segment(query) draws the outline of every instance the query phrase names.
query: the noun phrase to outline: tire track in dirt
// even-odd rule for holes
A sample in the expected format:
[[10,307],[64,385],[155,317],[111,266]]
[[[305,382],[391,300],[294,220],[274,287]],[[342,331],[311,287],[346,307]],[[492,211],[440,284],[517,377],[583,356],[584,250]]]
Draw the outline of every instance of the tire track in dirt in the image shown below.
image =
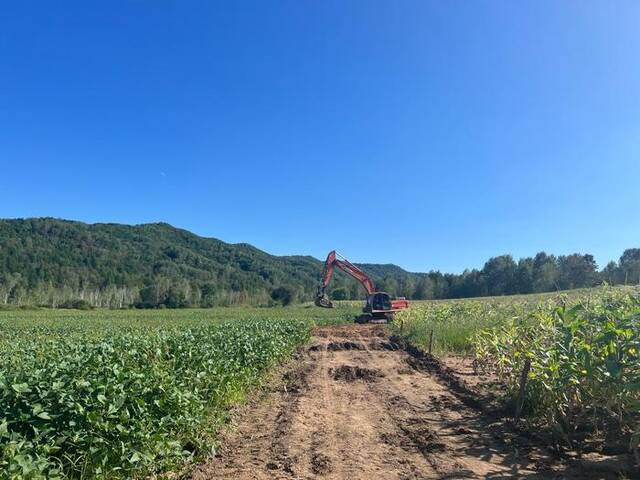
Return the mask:
[[[438,390],[438,386],[433,384],[433,379],[429,377],[423,378],[412,377],[406,382],[406,375],[421,374],[411,369],[405,369],[399,361],[408,359],[402,355],[386,356],[388,360],[388,381],[381,385],[376,385],[375,394],[384,401],[388,408],[389,415],[396,429],[393,435],[382,433],[381,440],[388,444],[399,446],[405,450],[413,450],[420,453],[436,473],[435,478],[474,478],[473,472],[457,461],[451,461],[448,445],[442,441],[438,432],[442,428],[435,419],[430,419],[430,412],[421,405],[422,399],[416,397],[415,392],[411,390],[418,384],[428,392]],[[364,335],[360,340],[365,347],[365,351],[373,364],[380,364],[380,350],[399,350],[398,346],[394,343],[368,342]]]
[[387,337],[384,327],[377,325],[349,325],[317,328],[314,333],[311,346],[299,354],[285,369],[280,381],[239,414],[236,428],[225,434],[222,451],[193,471],[193,479],[299,479],[314,478],[332,480],[396,479],[400,480],[478,478],[587,478],[580,472],[537,470],[536,464],[545,454],[544,448],[513,439],[502,421],[484,413],[476,398],[461,385],[451,385],[452,379],[427,362],[405,351]]
[[[466,438],[460,437],[458,433],[468,434],[472,431],[465,427],[461,432],[457,432],[450,426],[462,418],[460,411],[466,409],[464,405],[437,381],[432,375],[413,369],[411,359],[403,355],[392,357],[394,361],[401,361],[407,364],[412,370],[405,370],[400,362],[390,366],[390,370],[396,370],[396,374],[389,375],[386,384],[377,386],[376,392],[380,398],[384,398],[397,430],[397,436],[382,438],[387,443],[398,443],[406,448],[412,448],[420,452],[440,478],[470,478],[502,476],[512,469],[504,466],[505,460],[504,455],[493,457],[490,461],[474,458],[467,458],[461,452],[469,443]],[[370,357],[372,362],[376,362],[377,351],[371,351],[371,347],[378,349],[378,344],[370,344],[365,350]],[[533,474],[533,471],[519,470],[523,474]],[[409,372],[413,373],[413,377],[407,378]],[[366,338],[362,338],[362,342],[366,346]]]
[[335,463],[337,438],[336,412],[335,406],[331,401],[332,394],[327,363],[328,350],[326,342],[317,350],[318,354],[317,384],[313,385],[311,392],[318,391],[319,395],[310,395],[305,398],[304,406],[299,423],[305,426],[296,432],[297,446],[304,444],[306,430],[310,425],[312,429],[310,447],[301,449],[306,458],[307,474],[322,475],[333,473],[340,476],[340,463]]

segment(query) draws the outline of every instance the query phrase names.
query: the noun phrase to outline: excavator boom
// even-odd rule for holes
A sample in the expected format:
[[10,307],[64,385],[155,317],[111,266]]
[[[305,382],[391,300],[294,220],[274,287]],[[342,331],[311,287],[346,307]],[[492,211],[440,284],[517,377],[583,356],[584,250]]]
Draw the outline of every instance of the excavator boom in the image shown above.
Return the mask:
[[325,262],[322,278],[315,300],[315,304],[320,307],[331,308],[332,304],[326,292],[326,290],[331,281],[334,271],[336,267],[348,274],[360,282],[366,291],[367,295],[371,295],[375,290],[372,280],[359,268],[333,250],[329,253]]

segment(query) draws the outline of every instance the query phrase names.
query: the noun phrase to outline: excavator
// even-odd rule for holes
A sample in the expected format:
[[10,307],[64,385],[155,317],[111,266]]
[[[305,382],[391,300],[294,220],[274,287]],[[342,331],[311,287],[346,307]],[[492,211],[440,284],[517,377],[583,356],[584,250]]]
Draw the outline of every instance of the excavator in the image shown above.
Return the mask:
[[367,294],[366,303],[363,308],[363,312],[369,315],[365,317],[365,321],[369,320],[373,323],[380,323],[393,320],[393,316],[398,311],[409,307],[409,301],[404,298],[392,298],[387,292],[377,292],[373,282],[361,269],[333,250],[329,253],[325,262],[321,282],[318,288],[314,304],[320,307],[332,309],[333,305],[327,293],[327,289],[329,285],[336,267],[343,271],[361,283]]

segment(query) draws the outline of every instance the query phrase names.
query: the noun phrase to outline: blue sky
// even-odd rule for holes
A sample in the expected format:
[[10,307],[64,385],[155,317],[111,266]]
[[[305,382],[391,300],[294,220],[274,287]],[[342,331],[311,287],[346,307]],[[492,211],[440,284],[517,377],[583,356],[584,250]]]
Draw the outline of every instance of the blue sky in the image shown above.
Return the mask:
[[0,11],[0,217],[52,216],[92,222],[140,223],[162,221],[229,242],[248,242],[273,254],[309,254],[321,258],[334,247],[355,261],[395,263],[414,271],[437,269],[459,273],[466,267],[480,267],[488,257],[510,252],[517,258],[545,250],[552,253],[591,252],[601,266],[640,241],[640,2],[502,1],[259,1],[111,1],[5,2]]

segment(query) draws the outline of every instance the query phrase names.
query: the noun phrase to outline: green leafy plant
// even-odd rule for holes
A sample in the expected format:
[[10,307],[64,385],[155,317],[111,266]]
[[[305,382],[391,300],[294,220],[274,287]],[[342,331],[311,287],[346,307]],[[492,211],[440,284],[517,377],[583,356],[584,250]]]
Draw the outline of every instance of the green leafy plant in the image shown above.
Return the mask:
[[9,312],[14,317],[0,321],[0,479],[83,477],[104,478],[142,476],[190,461],[192,457],[211,448],[213,435],[221,423],[229,406],[243,400],[247,390],[258,383],[269,368],[292,353],[296,347],[307,340],[312,319],[304,319],[303,309],[297,308],[298,318],[277,316],[287,309],[235,309],[238,320],[200,319],[207,312],[181,319],[154,319],[151,311],[138,322],[131,320],[140,314],[133,312],[115,313],[120,318],[110,319],[111,312],[73,312],[63,319],[43,319],[41,323],[24,317],[46,315],[40,312]]
[[502,325],[480,331],[473,337],[478,363],[497,372],[509,387],[511,395],[515,395],[525,359],[530,359],[531,365],[527,385],[526,410],[530,417],[540,420],[553,430],[559,443],[579,450],[587,431],[613,432],[631,438],[632,448],[637,448],[638,434],[631,434],[637,427],[640,416],[640,297],[632,293],[615,292],[605,289],[599,294],[588,296],[572,303],[564,301],[555,307],[541,306]]

